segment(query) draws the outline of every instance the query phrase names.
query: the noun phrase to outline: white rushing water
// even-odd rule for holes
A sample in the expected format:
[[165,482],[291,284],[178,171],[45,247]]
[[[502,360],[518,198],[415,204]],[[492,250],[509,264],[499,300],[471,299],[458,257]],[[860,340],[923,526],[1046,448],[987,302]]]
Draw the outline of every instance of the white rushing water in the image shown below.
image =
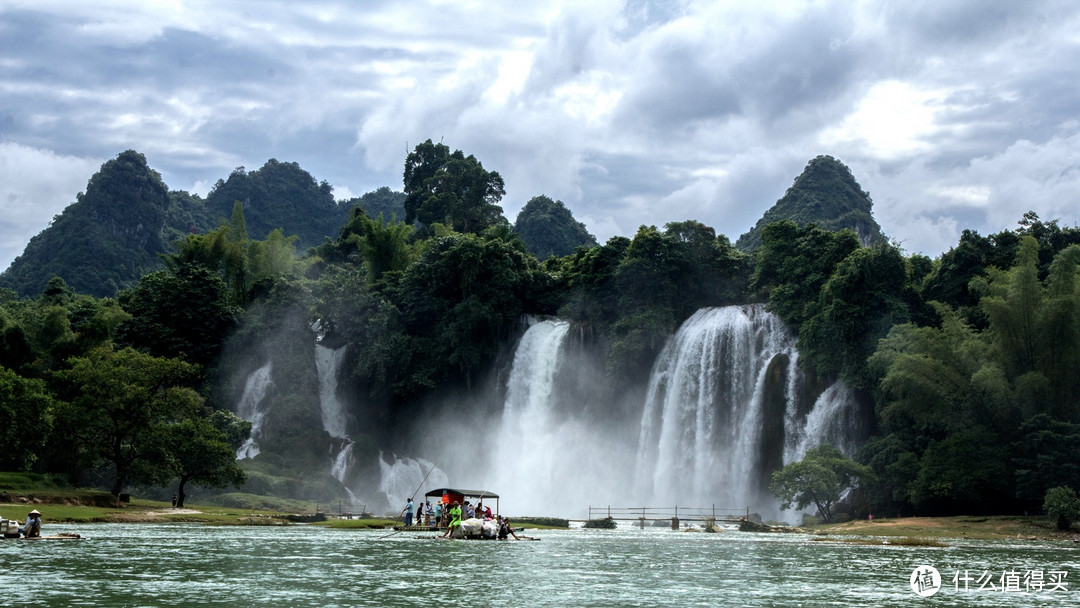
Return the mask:
[[[542,321],[534,324],[523,335],[516,350],[507,388],[501,424],[498,432],[495,453],[498,465],[495,475],[501,488],[505,484],[518,488],[519,472],[525,472],[532,488],[547,488],[552,484],[555,476],[566,474],[556,470],[555,463],[560,454],[559,445],[551,440],[553,431],[558,422],[552,410],[555,406],[553,395],[554,380],[560,359],[559,354],[568,334],[569,322]],[[541,499],[526,490],[524,500],[528,503]]]
[[[779,355],[795,358],[795,340],[778,319],[758,306],[701,309],[683,324],[659,355],[651,375],[641,423],[637,464],[639,492],[661,502],[685,501],[694,505],[722,503],[726,509],[761,503],[755,484],[762,456],[760,442],[763,426],[763,388],[769,364]],[[788,377],[783,384],[788,390],[796,384]],[[790,364],[786,374],[796,373]]]
[[319,401],[323,428],[331,437],[340,438],[347,438],[347,419],[344,406],[337,394],[339,369],[347,348],[343,346],[337,349],[332,349],[317,343],[315,347],[315,360],[319,381]]
[[[807,450],[826,440],[850,454],[856,404],[851,392],[838,381],[810,404],[799,404],[803,383],[794,336],[777,317],[758,305],[700,309],[671,337],[653,365],[642,405],[590,403],[580,388],[593,382],[597,369],[581,363],[587,352],[572,344],[569,322],[533,319],[515,349],[500,413],[479,415],[464,406],[419,441],[439,467],[413,453],[378,455],[379,480],[351,489],[381,509],[382,500],[393,513],[417,492],[448,485],[495,491],[504,497],[504,510],[518,514],[576,514],[586,505],[675,505],[745,509],[779,517],[776,501],[765,489],[771,468],[800,459]],[[331,475],[346,484],[355,459],[344,406],[337,395],[338,374],[345,348],[334,350],[315,344],[323,427],[335,440],[330,445]]]
[[[334,457],[333,463],[331,469],[331,475],[339,481],[344,483],[346,474],[353,461],[352,457],[353,443],[351,440],[347,440],[342,446],[339,452]],[[330,449],[333,450],[333,445]]]
[[459,478],[455,468],[455,479],[501,494],[503,512],[518,514],[573,514],[592,501],[609,501],[626,495],[626,484],[632,469],[627,438],[615,431],[623,422],[607,420],[588,420],[585,413],[589,405],[571,385],[580,382],[588,383],[601,379],[589,377],[590,371],[573,365],[569,323],[556,320],[533,321],[521,338],[515,350],[500,417],[485,423],[480,431],[488,437],[476,437],[473,444],[479,447],[465,451],[467,465]]
[[[777,317],[758,305],[701,309],[686,321],[669,341],[653,366],[641,422],[636,465],[636,493],[658,503],[713,504],[777,514],[774,498],[764,490],[773,453],[785,463],[800,459],[808,449],[828,440],[845,450],[851,432],[842,417],[854,412],[854,400],[847,388],[839,381],[822,394],[807,416],[800,420],[799,388],[802,382],[794,336]],[[766,412],[768,394],[783,400],[783,411]],[[769,429],[782,429],[782,437],[772,436],[770,441]]]
[[268,362],[250,374],[246,381],[244,390],[237,408],[237,415],[247,421],[252,423],[250,438],[237,450],[237,459],[253,458],[260,453],[257,440],[262,434],[262,429],[270,404],[265,398],[273,385],[272,374],[272,363]]
[[829,443],[848,456],[853,456],[856,448],[852,440],[852,429],[857,427],[856,415],[857,405],[853,394],[840,379],[838,380],[818,397],[802,426],[793,428],[785,447],[785,463],[799,461],[804,457],[807,451],[823,443]]
[[331,441],[329,448],[332,461],[330,474],[339,481],[344,483],[349,468],[353,463],[352,453],[353,441],[347,434],[348,418],[345,406],[338,394],[339,372],[348,346],[331,349],[316,342],[314,347],[316,368],[319,381],[319,400],[321,417],[323,428],[331,437],[341,441]]

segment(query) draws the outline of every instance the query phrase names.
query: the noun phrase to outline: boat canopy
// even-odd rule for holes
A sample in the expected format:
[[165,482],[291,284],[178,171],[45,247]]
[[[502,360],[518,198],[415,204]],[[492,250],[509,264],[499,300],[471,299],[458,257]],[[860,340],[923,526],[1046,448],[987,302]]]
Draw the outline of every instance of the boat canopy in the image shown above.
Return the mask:
[[499,499],[498,495],[490,491],[447,488],[439,488],[428,491],[425,495],[427,497],[441,497],[445,495],[456,495],[468,498],[492,498]]

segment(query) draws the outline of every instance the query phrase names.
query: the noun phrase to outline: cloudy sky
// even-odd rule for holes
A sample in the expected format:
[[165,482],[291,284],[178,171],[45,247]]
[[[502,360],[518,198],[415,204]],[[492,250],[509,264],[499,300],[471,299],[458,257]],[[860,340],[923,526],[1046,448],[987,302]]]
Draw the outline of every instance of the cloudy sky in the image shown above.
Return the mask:
[[873,198],[876,220],[907,251],[937,255],[953,246],[965,227],[984,234],[1012,228],[1027,209],[1072,227],[1080,215],[1080,7],[1072,0],[808,1],[489,0],[119,1],[3,0],[0,4],[0,269],[80,193],[101,164],[127,148],[142,152],[171,188],[203,194],[238,165],[256,170],[269,158],[297,162],[344,200],[384,185],[400,190],[403,161],[410,148],[428,137],[473,155],[506,180],[505,214],[512,222],[527,199],[542,193],[563,201],[599,240],[633,234],[639,225],[698,219],[734,240],[783,194],[811,158],[826,153],[843,161]]

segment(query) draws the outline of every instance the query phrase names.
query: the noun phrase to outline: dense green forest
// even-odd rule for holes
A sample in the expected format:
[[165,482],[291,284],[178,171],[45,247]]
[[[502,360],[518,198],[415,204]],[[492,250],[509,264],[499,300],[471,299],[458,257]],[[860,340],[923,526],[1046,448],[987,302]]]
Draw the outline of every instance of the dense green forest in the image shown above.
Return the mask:
[[[329,341],[366,345],[350,359],[349,379],[362,393],[366,434],[356,438],[360,450],[374,451],[404,415],[416,416],[430,395],[470,390],[492,366],[525,313],[557,315],[587,329],[606,354],[603,381],[613,390],[643,376],[675,328],[700,307],[763,301],[798,334],[801,366],[819,378],[842,378],[873,411],[873,433],[854,459],[871,472],[859,496],[877,514],[1016,512],[1038,509],[1049,487],[1080,485],[1080,279],[1080,231],[1027,214],[1015,229],[987,236],[965,231],[957,245],[936,259],[906,254],[877,233],[866,246],[853,229],[828,230],[829,220],[855,213],[846,201],[861,194],[868,227],[869,200],[844,165],[827,156],[814,159],[777,206],[799,211],[760,226],[760,244],[739,249],[712,228],[693,220],[650,226],[598,245],[562,204],[538,195],[513,225],[502,215],[503,180],[473,157],[428,140],[406,157],[402,194],[383,189],[352,201],[347,211],[295,165],[271,161],[257,172],[236,171],[203,201],[169,192],[137,153],[125,153],[102,167],[76,205],[110,191],[117,212],[128,198],[156,201],[155,227],[189,223],[187,231],[158,231],[161,266],[141,271],[136,281],[109,296],[55,276],[33,297],[9,288],[0,293],[0,426],[6,446],[0,467],[63,475],[73,483],[101,484],[118,494],[131,484],[151,486],[181,482],[213,487],[243,483],[271,486],[272,461],[239,468],[234,451],[246,440],[251,426],[231,413],[220,381],[238,353],[269,335],[285,341],[318,321]],[[317,200],[315,215],[341,213],[329,239],[270,222],[268,208],[303,215],[299,200]],[[297,424],[283,424],[265,434],[265,445],[305,445]],[[221,220],[206,227],[177,209],[210,208]],[[310,395],[300,376],[281,380],[284,395]],[[310,455],[292,450],[296,460],[323,458],[324,443],[311,441]],[[302,178],[301,189],[274,189],[290,176]]]

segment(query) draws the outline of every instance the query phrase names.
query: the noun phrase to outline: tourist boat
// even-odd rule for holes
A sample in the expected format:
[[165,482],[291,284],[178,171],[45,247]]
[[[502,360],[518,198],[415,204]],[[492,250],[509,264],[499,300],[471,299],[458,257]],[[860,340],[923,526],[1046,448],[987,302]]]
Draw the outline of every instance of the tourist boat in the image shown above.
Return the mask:
[[[444,513],[455,501],[463,506],[466,500],[482,504],[485,499],[494,498],[496,502],[495,515],[499,514],[499,496],[493,492],[482,490],[471,490],[451,488],[438,488],[427,492],[425,496],[425,502],[442,503]],[[435,521],[429,525],[415,524],[411,526],[394,526],[395,531],[434,531],[445,530],[445,526],[439,526]]]
[[[487,499],[493,499],[497,502],[494,510],[495,520],[484,520],[477,518],[463,519],[461,526],[454,536],[455,539],[479,540],[493,540],[497,538],[497,526],[496,521],[499,514],[499,496],[492,492],[484,490],[470,490],[454,488],[439,488],[426,492],[425,497],[425,502],[442,503],[444,513],[455,501],[463,506],[466,500],[482,505]],[[434,521],[429,525],[396,526],[393,530],[400,531],[443,532],[447,529]],[[524,528],[515,528],[514,533],[520,532]],[[424,538],[442,538],[441,536]],[[521,539],[538,540],[522,537]]]

